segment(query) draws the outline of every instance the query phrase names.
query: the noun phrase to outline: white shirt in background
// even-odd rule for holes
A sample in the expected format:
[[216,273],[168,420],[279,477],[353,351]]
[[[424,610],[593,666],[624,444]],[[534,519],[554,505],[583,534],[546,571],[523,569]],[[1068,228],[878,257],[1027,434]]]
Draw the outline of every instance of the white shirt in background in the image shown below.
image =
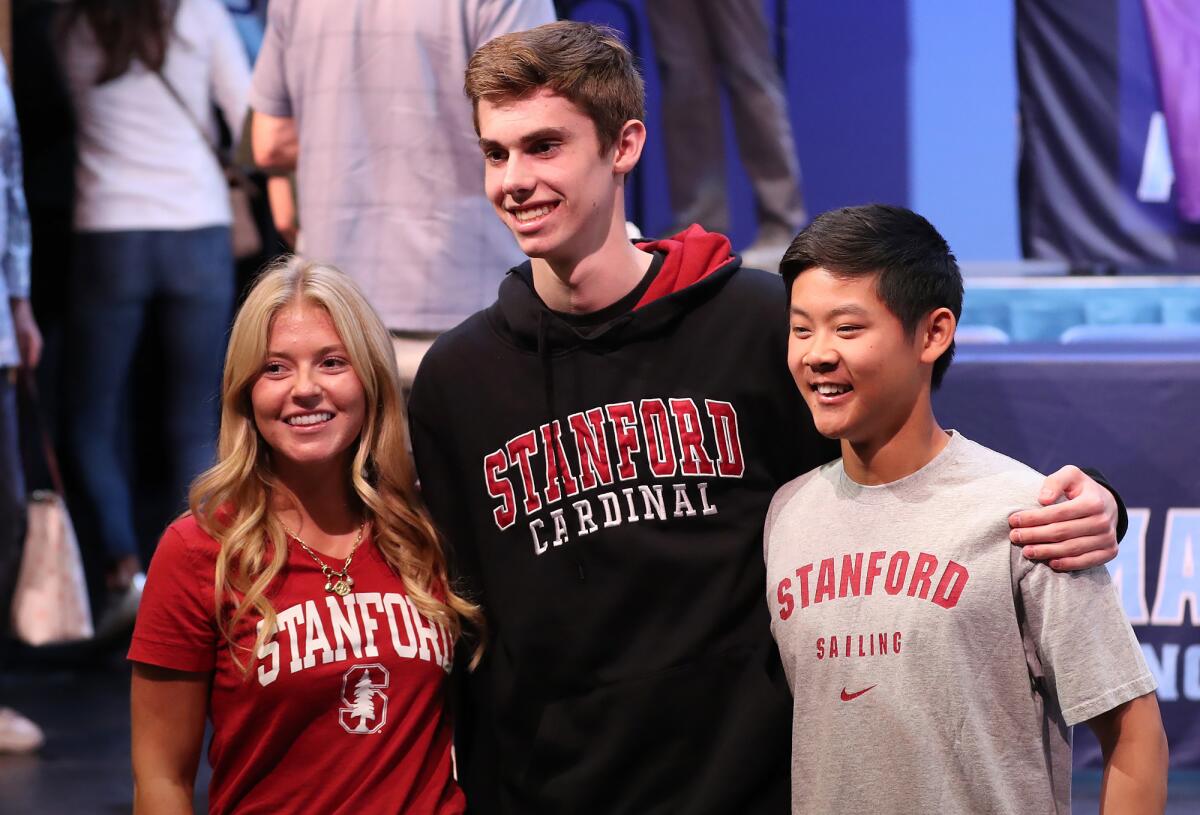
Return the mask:
[[[69,32],[63,58],[64,72],[77,117],[78,147],[74,225],[77,231],[181,230],[231,223],[227,184],[214,155],[188,117],[155,74],[135,59],[125,74],[100,86],[94,83],[103,59],[90,28],[81,17]],[[250,68],[230,15],[218,0],[180,0],[163,70],[194,116],[206,126],[208,140],[215,141],[218,127],[212,110],[215,102],[237,143],[246,113]]]

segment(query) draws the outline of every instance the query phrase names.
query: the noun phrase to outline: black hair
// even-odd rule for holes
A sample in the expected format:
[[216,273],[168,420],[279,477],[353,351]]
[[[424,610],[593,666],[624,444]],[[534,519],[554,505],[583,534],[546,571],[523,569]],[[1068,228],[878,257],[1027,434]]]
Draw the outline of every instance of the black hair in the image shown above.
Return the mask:
[[[797,276],[810,269],[820,266],[836,277],[848,278],[877,275],[877,292],[884,304],[900,321],[911,337],[922,319],[935,309],[949,308],[957,320],[961,315],[963,292],[962,278],[955,258],[944,238],[924,217],[901,207],[873,204],[829,211],[818,216],[792,241],[780,264],[780,272],[790,293]],[[931,383],[933,390],[939,386],[954,355],[954,341],[933,364]]]

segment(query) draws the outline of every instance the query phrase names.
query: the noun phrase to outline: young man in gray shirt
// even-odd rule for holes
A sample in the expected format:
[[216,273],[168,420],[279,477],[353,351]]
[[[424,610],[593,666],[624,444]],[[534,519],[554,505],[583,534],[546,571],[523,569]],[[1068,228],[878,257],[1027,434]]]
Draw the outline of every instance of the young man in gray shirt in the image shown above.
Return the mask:
[[1103,809],[1161,813],[1165,804],[1167,748],[1150,674],[1103,566],[1064,574],[1025,559],[1008,542],[1007,514],[1036,505],[1042,475],[938,425],[929,400],[949,364],[962,297],[962,277],[944,240],[925,219],[902,208],[869,205],[822,214],[793,241],[780,268],[790,293],[789,365],[821,434],[841,440],[842,458],[788,483],[775,495],[764,538],[771,623],[793,694],[792,812],[965,812],[1070,813],[1070,727],[1084,721],[1097,733],[1105,758]]

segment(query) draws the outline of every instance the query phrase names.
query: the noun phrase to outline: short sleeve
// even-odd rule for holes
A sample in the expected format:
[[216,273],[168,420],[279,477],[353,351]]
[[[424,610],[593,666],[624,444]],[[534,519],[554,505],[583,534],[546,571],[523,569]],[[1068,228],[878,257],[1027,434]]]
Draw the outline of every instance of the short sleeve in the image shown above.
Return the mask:
[[287,85],[286,60],[293,8],[291,0],[272,0],[268,7],[268,19],[263,41],[254,67],[249,96],[250,106],[255,110],[270,116],[285,117],[294,117],[292,98]]
[[769,549],[775,524],[780,514],[797,491],[798,487],[795,482],[789,482],[776,491],[769,506],[767,514],[765,518],[762,539],[764,563],[769,561]]
[[188,518],[172,524],[163,535],[152,560],[138,612],[128,659],[173,670],[201,672],[214,669],[220,637],[216,624],[214,605],[215,543]]
[[1022,631],[1032,672],[1056,698],[1065,722],[1072,726],[1091,719],[1156,688],[1156,684],[1118,599],[1105,566],[1075,572],[1057,573],[1044,564],[1028,562],[1013,546],[1014,570],[1020,570],[1018,585]]

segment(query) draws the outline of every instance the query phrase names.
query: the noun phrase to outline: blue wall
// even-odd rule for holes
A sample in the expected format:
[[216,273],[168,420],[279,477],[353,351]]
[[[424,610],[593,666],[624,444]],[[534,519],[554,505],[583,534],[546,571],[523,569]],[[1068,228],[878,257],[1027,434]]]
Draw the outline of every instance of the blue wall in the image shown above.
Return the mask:
[[939,229],[962,260],[1002,260],[1019,258],[1016,181],[1018,126],[1013,4],[1008,2],[963,3],[959,0],[908,0],[912,59],[909,65],[909,175],[912,180],[909,206],[927,216]]
[[[791,118],[802,168],[804,192],[810,215],[835,207],[876,201],[908,205],[926,214],[944,232],[961,259],[1008,259],[1018,257],[1015,175],[1017,123],[1011,3],[957,3],[950,0],[843,0],[837,3],[764,0],[769,21],[784,23],[782,40]],[[628,0],[636,22],[631,36],[642,58],[647,82],[649,143],[639,171],[641,226],[650,235],[670,226],[658,109],[659,90],[644,9],[645,0]],[[733,148],[732,132],[726,120],[735,247],[753,240],[753,199]],[[574,18],[606,22],[628,31],[630,25],[612,0],[586,0],[577,4]]]
[[908,19],[905,2],[792,2],[788,2],[787,77],[792,119],[800,151],[806,201],[811,215],[835,207],[873,202],[907,204],[911,185],[907,157],[909,142],[906,68],[909,55]]

